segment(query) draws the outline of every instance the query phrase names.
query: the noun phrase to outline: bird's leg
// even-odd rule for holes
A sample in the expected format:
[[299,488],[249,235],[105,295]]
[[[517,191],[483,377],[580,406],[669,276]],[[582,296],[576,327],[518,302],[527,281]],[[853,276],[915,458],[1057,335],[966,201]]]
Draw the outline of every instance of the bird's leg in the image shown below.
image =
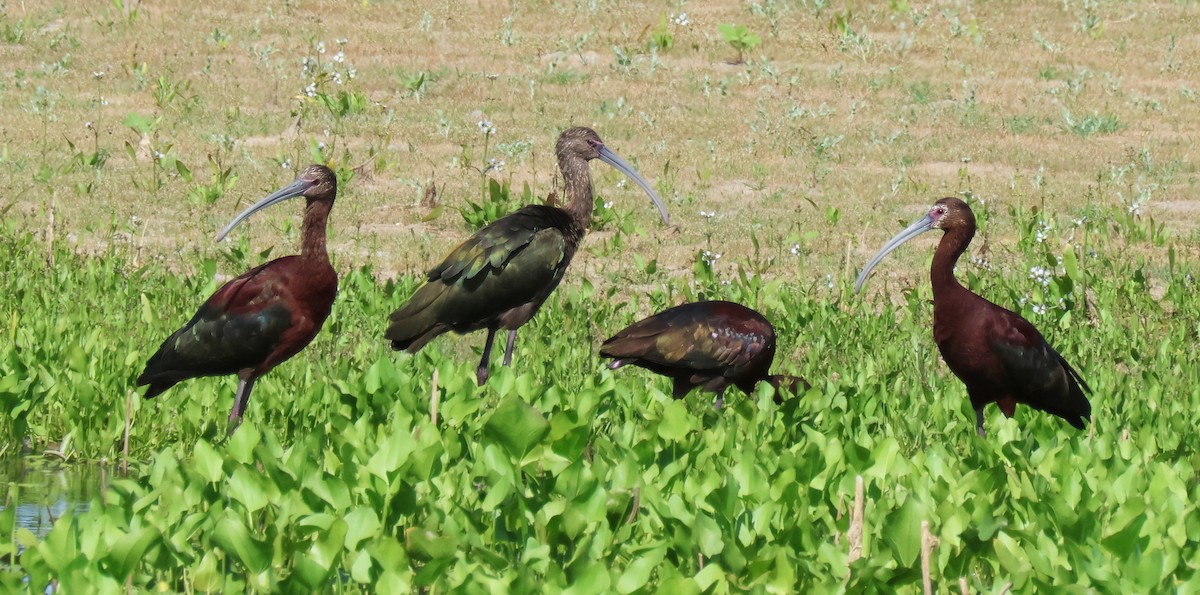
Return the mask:
[[714,405],[715,410],[720,411],[723,406],[723,398],[724,390],[722,390],[717,393],[717,396],[715,400]]
[[230,432],[237,428],[247,405],[252,388],[256,380],[255,376],[251,376],[244,378],[239,378],[239,382],[235,397],[235,403],[229,417],[229,422],[231,425]]
[[517,332],[514,328],[513,330],[509,330],[506,345],[505,353],[503,363],[504,366],[510,366],[511,362],[512,354],[514,348]]
[[985,437],[986,433],[984,429],[983,414],[982,408],[976,409],[977,432],[980,437]]
[[487,336],[485,341],[485,345],[480,363],[477,369],[477,384],[481,386],[486,383],[489,376],[488,366],[490,355],[496,332],[496,328],[488,328]]

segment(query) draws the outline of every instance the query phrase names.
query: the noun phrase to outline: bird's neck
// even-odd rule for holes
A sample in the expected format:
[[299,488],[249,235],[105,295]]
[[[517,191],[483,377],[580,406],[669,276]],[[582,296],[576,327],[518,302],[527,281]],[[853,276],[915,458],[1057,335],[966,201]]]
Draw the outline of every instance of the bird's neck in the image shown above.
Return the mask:
[[579,157],[559,155],[559,162],[560,168],[563,175],[568,202],[565,209],[570,216],[573,225],[580,230],[585,230],[590,222],[594,207],[592,182],[587,161]]
[[954,275],[954,268],[958,260],[969,244],[974,234],[974,229],[970,227],[960,227],[946,231],[938,245],[931,266],[931,279],[935,303],[940,295],[946,295],[964,289]]
[[323,200],[319,201],[310,201],[306,208],[302,224],[301,255],[305,260],[329,261],[327,251],[326,238],[327,220],[332,206],[329,201]]

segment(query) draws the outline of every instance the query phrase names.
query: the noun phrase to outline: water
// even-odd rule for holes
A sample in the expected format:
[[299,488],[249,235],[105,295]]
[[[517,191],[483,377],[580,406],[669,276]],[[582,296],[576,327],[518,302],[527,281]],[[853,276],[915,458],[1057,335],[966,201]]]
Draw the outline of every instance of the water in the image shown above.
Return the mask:
[[14,530],[27,529],[40,539],[52,529],[54,522],[70,509],[81,514],[89,509],[91,500],[100,492],[103,472],[97,463],[69,464],[60,460],[37,456],[0,458],[0,513],[12,508],[14,516]]
[[[89,510],[91,499],[101,491],[107,471],[96,464],[68,464],[60,459],[35,456],[0,458],[0,521],[8,521],[4,518],[10,509],[13,513],[10,537],[16,537],[18,557],[28,543],[28,536],[23,540],[18,534],[21,529],[28,529],[39,541],[49,533],[57,519],[70,510],[80,513]],[[47,595],[57,592],[57,585],[53,581],[42,590]],[[10,559],[0,560],[0,567],[9,568]]]

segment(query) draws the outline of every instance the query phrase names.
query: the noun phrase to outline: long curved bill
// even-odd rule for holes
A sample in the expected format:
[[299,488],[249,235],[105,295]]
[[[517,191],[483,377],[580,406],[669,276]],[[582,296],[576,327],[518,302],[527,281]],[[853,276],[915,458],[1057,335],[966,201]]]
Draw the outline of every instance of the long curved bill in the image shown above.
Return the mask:
[[292,183],[255,203],[234,218],[216,237],[216,241],[220,242],[228,235],[230,231],[247,218],[257,212],[273,205],[295,197],[300,196],[312,186],[314,182],[298,179]]
[[855,292],[859,292],[870,272],[889,254],[901,245],[915,237],[933,228],[933,218],[926,215],[890,239],[863,268],[855,283]]
[[599,159],[620,171],[635,182],[646,192],[657,208],[664,224],[669,224],[669,218],[665,206],[646,180],[639,175],[627,162],[606,147],[602,146],[599,149]]

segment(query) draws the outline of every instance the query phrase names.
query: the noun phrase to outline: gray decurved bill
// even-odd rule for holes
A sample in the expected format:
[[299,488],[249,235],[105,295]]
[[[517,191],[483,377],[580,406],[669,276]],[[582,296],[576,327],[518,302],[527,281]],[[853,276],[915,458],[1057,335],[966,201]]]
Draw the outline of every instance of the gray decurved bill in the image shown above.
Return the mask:
[[599,147],[599,159],[620,171],[635,182],[646,192],[657,208],[664,224],[669,224],[669,218],[665,206],[646,180],[639,175],[628,163],[605,146]]
[[933,228],[933,217],[926,215],[890,239],[870,260],[864,267],[856,280],[855,287],[856,294],[860,290],[869,274],[885,257],[904,243],[921,234]]
[[312,181],[297,179],[296,181],[264,198],[252,205],[234,218],[216,237],[217,242],[222,241],[232,229],[254,213],[280,202],[302,195],[313,185]]

